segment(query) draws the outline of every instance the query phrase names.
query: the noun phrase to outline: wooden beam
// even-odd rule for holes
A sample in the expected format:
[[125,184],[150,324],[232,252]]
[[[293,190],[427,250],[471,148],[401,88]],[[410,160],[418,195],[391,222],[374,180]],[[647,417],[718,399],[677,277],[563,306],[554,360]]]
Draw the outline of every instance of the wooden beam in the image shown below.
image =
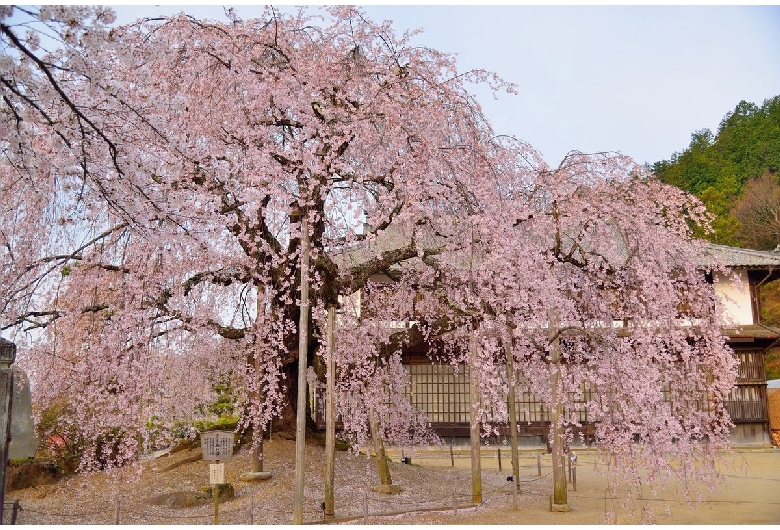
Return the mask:
[[549,333],[552,340],[551,349],[551,390],[553,402],[551,414],[551,420],[553,435],[552,445],[553,483],[553,495],[551,499],[551,511],[568,511],[567,488],[565,469],[565,457],[563,443],[563,431],[560,421],[563,410],[562,398],[559,391],[561,365],[560,356],[560,345],[559,320],[556,310],[552,309],[549,313]]
[[470,337],[470,359],[469,378],[470,400],[470,431],[471,453],[472,497],[472,503],[477,504],[482,504],[482,492],[481,471],[480,448],[479,395],[477,372],[476,367],[478,363],[478,346],[476,330],[472,330]]
[[325,418],[326,426],[325,449],[325,504],[324,515],[326,520],[332,519],[335,515],[334,492],[335,464],[335,406],[334,402],[335,386],[335,306],[329,305],[327,316],[327,339],[326,384],[326,403]]
[[380,477],[380,484],[383,486],[388,486],[392,484],[391,478],[382,436],[379,428],[379,424],[374,411],[370,409],[369,412],[369,420],[371,435],[375,450],[379,475]]
[[306,376],[307,370],[309,299],[309,241],[307,213],[303,212],[301,216],[301,237],[300,250],[301,278],[300,311],[298,331],[299,335],[297,408],[296,413],[296,442],[295,475],[293,511],[293,524],[303,524],[304,479],[305,463],[305,441],[307,382]]
[[[507,326],[504,343],[507,360],[508,407],[511,447],[511,457],[513,477],[515,492],[519,486],[519,466],[518,443],[517,416],[517,409],[515,389],[516,380],[516,376],[514,364],[511,328]],[[513,508],[517,510],[516,499]]]

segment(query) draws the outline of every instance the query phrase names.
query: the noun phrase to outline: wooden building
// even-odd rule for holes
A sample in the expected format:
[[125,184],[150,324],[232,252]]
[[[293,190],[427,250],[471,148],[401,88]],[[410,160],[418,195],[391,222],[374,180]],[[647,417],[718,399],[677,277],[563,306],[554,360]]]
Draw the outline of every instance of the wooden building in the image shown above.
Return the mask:
[[[780,330],[762,324],[759,292],[762,285],[780,277],[780,252],[766,252],[715,245],[710,245],[710,253],[720,262],[725,264],[739,276],[741,283],[727,278],[713,278],[715,289],[724,302],[730,325],[723,331],[740,364],[737,384],[731,393],[727,408],[735,426],[732,430],[732,444],[737,445],[769,445],[771,441],[769,421],[765,367],[765,354],[768,349],[780,343]],[[430,362],[426,343],[404,350],[402,360],[409,373],[409,398],[413,406],[426,414],[434,430],[446,441],[457,445],[468,444],[470,411],[469,396],[469,371],[467,365],[455,366]],[[519,444],[529,446],[546,445],[549,431],[550,411],[546,404],[527,392],[517,392]],[[587,440],[595,428],[588,418],[586,406],[575,409],[582,426],[580,430]],[[315,416],[318,424],[323,425],[322,408],[315,403]],[[589,399],[587,392],[583,395],[583,403]],[[314,402],[324,402],[320,395]]]
[[712,253],[722,262],[731,268],[742,280],[740,286],[729,280],[722,280],[716,283],[716,291],[726,299],[726,308],[735,325],[724,330],[730,345],[739,361],[739,373],[736,386],[732,391],[727,406],[731,418],[735,426],[732,430],[732,443],[736,445],[767,445],[771,444],[765,365],[766,352],[780,343],[780,330],[766,325],[761,321],[760,289],[762,285],[780,278],[780,252],[759,251],[716,245],[711,245]]

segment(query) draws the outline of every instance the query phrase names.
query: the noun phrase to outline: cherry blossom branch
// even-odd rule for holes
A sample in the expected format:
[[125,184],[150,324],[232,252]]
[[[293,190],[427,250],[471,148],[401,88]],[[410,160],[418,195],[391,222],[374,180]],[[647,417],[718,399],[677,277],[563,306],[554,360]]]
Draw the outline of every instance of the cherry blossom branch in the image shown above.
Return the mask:
[[0,32],[6,35],[16,48],[29,58],[37,65],[39,69],[48,80],[52,88],[56,91],[60,98],[77,118],[87,124],[105,143],[108,147],[114,167],[119,174],[123,174],[117,156],[117,148],[114,142],[109,139],[102,130],[98,127],[78,108],[64,91],[51,72],[49,67],[21,42],[13,32],[10,27],[0,22]]

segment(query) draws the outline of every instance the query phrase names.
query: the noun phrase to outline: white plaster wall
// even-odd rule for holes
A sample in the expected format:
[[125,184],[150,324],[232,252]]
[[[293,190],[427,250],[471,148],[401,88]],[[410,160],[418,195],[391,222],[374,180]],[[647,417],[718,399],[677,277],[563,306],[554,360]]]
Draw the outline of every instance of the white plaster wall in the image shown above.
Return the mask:
[[361,314],[362,295],[362,291],[358,290],[351,295],[345,297],[341,295],[338,296],[339,305],[344,313],[347,313],[359,318]]
[[716,293],[725,307],[725,325],[747,325],[754,324],[753,320],[752,309],[748,278],[746,271],[734,271],[741,281],[736,281],[730,277],[725,277],[716,273],[714,280],[714,284]]

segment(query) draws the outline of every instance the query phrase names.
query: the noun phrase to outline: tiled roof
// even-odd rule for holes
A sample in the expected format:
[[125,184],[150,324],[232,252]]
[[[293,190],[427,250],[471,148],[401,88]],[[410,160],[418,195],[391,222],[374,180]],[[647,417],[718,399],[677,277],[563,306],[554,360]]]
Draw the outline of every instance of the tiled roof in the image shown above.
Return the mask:
[[[716,262],[732,268],[753,269],[770,269],[775,268],[780,271],[780,251],[763,251],[706,243],[704,256],[700,265],[706,267]],[[381,252],[403,248],[411,242],[410,234],[396,227],[392,227],[378,234],[376,239],[368,245],[357,245],[351,249],[337,254],[334,258],[340,265],[352,266],[361,264],[376,256]],[[425,227],[417,232],[418,246],[431,248],[436,247],[442,238],[441,234],[433,235],[429,227]],[[624,243],[621,238],[617,243],[625,252]],[[457,234],[457,229],[452,232]],[[581,248],[584,243],[580,242]]]
[[761,251],[713,244],[709,244],[707,250],[708,256],[722,263],[727,266],[737,268],[776,268],[780,269],[780,252],[770,251]]
[[760,339],[777,339],[780,335],[777,329],[761,325],[753,324],[749,325],[744,325],[734,328],[724,328],[724,334],[731,339],[749,338]]

